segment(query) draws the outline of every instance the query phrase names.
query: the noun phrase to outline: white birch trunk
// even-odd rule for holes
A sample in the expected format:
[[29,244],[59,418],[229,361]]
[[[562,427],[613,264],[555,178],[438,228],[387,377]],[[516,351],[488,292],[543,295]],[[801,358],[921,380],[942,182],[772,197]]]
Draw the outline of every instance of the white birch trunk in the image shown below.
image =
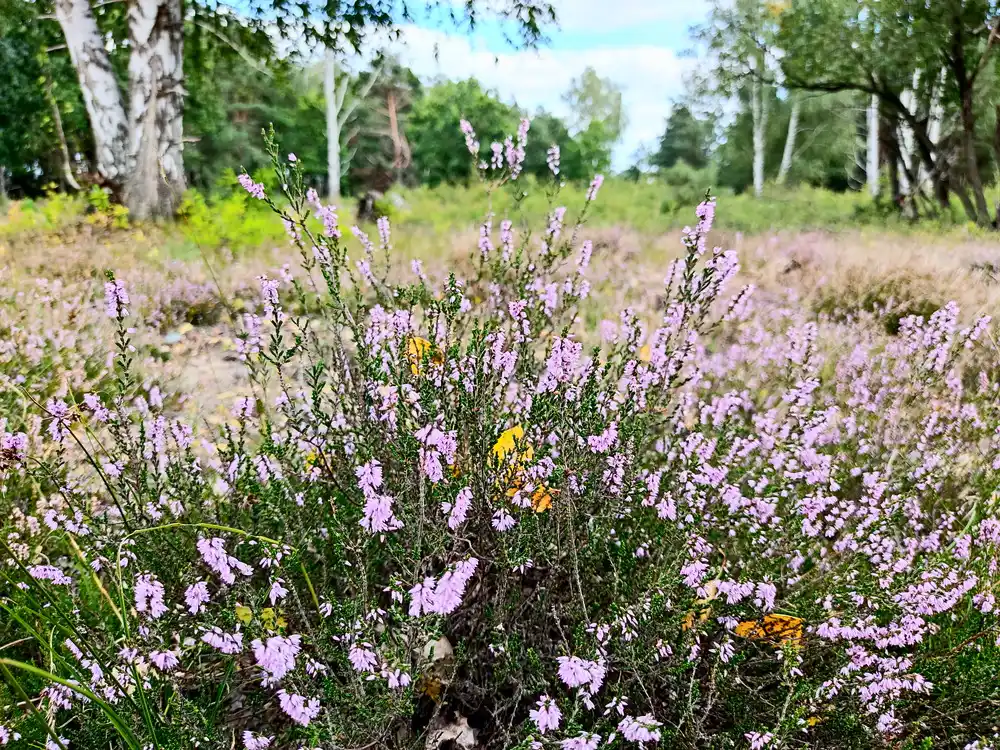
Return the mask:
[[878,96],[873,94],[871,98],[867,112],[867,143],[866,178],[869,192],[872,197],[877,197],[879,193],[879,141],[878,137],[879,119],[878,109],[879,105]]
[[787,179],[788,174],[792,165],[800,115],[801,101],[799,95],[792,93],[792,104],[787,134],[778,175],[776,181],[778,185],[784,185]]
[[131,215],[139,219],[172,215],[180,201],[185,185],[183,162],[183,16],[181,0],[132,0],[129,5],[128,16],[131,52],[129,63],[129,151],[133,169],[126,184],[125,201]]
[[759,197],[763,195],[765,162],[765,142],[767,111],[766,99],[763,85],[756,75],[752,85],[751,100],[753,135],[753,184],[755,196]]
[[343,98],[338,90],[336,75],[337,70],[335,54],[332,50],[327,50],[325,60],[325,84],[328,174],[328,195],[331,202],[339,202],[340,194],[341,173],[340,142],[342,125],[340,117],[340,112],[343,102]]
[[88,0],[55,0],[55,15],[63,31],[72,62],[77,73],[95,144],[96,158],[96,171],[119,192],[130,170],[128,122],[121,92]]

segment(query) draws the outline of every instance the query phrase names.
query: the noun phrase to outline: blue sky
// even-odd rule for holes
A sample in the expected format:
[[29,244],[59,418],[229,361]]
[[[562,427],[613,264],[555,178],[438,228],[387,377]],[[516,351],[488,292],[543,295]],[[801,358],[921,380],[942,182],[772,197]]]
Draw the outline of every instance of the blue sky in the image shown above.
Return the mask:
[[661,132],[673,98],[681,92],[684,74],[697,62],[683,54],[690,47],[689,26],[705,19],[709,0],[553,0],[559,17],[559,27],[549,30],[550,43],[537,50],[518,50],[504,43],[502,26],[483,19],[472,36],[445,24],[424,20],[403,27],[397,53],[422,79],[475,77],[506,100],[514,101],[531,112],[540,107],[561,115],[567,114],[560,98],[572,80],[589,65],[621,86],[629,124],[613,156],[616,170],[628,166],[639,146],[653,146]]

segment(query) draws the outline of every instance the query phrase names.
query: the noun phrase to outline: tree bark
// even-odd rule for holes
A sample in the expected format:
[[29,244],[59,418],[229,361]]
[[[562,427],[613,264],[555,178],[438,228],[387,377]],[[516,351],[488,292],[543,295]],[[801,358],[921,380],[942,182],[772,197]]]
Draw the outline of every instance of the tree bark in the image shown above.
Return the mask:
[[958,90],[960,105],[962,155],[965,163],[965,177],[975,202],[974,219],[979,226],[985,226],[991,223],[990,209],[987,203],[979,170],[975,147],[975,114],[973,106],[974,84],[967,68],[962,34],[957,28],[952,38],[952,51],[950,63]]
[[[327,50],[325,58],[325,74],[324,79],[325,89],[328,174],[328,195],[331,202],[339,201],[340,197],[341,171],[340,144],[342,124],[340,118],[340,112],[346,92],[346,85],[341,86],[342,91],[338,91],[336,75],[336,62],[334,50]],[[347,83],[346,76],[343,83]]]
[[175,212],[185,188],[183,161],[183,13],[181,0],[132,0],[129,5],[128,16],[131,51],[129,63],[129,152],[132,169],[126,182],[125,201],[131,216],[140,219],[171,216]]
[[753,137],[753,184],[755,196],[762,197],[764,183],[767,107],[765,88],[758,75],[754,77],[751,92],[751,102]]
[[88,0],[55,0],[55,15],[63,31],[72,62],[77,73],[95,144],[96,170],[119,194],[130,169],[128,122],[122,96]]
[[58,104],[53,91],[53,80],[51,74],[46,74],[46,83],[45,87],[46,97],[51,109],[59,145],[64,181],[70,188],[77,191],[81,189],[73,174],[70,156]]
[[870,195],[874,198],[879,195],[879,104],[877,95],[872,95],[867,112],[867,147],[866,170],[866,179]]
[[792,165],[800,115],[801,98],[796,94],[791,93],[792,103],[787,134],[781,162],[778,175],[776,181],[778,185],[785,185],[788,173]]

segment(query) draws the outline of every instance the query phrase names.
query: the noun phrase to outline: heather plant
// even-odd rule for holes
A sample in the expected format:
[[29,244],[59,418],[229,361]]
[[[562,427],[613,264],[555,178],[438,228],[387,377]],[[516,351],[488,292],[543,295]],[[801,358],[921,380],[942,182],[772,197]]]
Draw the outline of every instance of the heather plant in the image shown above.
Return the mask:
[[[996,594],[1000,534],[995,495],[1000,471],[1000,384],[989,364],[987,317],[962,327],[956,305],[899,321],[898,334],[755,298],[753,288],[729,290],[738,258],[709,243],[716,202],[706,197],[665,276],[657,311],[626,309],[590,330],[593,246],[585,227],[604,180],[595,177],[573,217],[560,204],[559,149],[549,151],[552,184],[527,188],[519,178],[531,124],[487,148],[464,120],[460,130],[492,204],[508,206],[504,214],[485,213],[464,279],[455,271],[436,283],[418,263],[395,267],[392,226],[383,218],[375,236],[342,230],[336,209],[305,188],[298,159],[267,140],[280,196],[244,173],[241,187],[278,214],[302,267],[259,278],[259,303],[241,315],[235,343],[254,387],[219,431],[203,431],[174,417],[136,372],[132,300],[122,280],[107,277],[104,310],[113,348],[107,386],[75,400],[25,401],[38,427],[32,437],[8,427],[0,454],[4,482],[3,558],[0,744],[57,747],[431,748],[766,747],[990,746],[1000,695]],[[519,221],[518,207],[540,188],[551,206],[540,228]]]

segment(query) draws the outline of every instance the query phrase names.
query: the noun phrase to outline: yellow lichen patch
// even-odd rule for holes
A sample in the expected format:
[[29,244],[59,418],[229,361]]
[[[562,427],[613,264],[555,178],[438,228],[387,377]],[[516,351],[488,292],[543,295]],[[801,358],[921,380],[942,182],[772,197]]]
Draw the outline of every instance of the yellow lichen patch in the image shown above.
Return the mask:
[[803,621],[795,616],[779,614],[768,614],[760,621],[753,620],[739,623],[735,629],[735,635],[753,640],[766,640],[774,642],[780,646],[787,644],[800,645],[803,637]]

